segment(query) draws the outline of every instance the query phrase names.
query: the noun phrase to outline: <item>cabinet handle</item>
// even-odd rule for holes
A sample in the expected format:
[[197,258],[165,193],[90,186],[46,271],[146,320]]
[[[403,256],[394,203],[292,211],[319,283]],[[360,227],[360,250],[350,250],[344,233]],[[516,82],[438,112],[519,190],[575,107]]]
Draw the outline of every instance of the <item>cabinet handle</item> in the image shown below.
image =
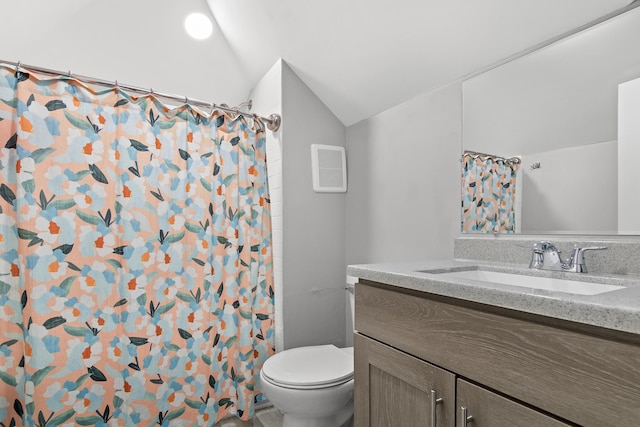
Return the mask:
[[436,395],[437,397],[436,391],[432,389],[430,392],[431,414],[431,427],[436,427],[436,407],[437,405],[442,403],[443,402],[443,398],[437,398]]
[[467,408],[461,405],[460,410],[460,416],[461,414],[460,421],[460,427],[466,427],[466,426],[469,422],[473,421],[473,416],[469,415],[467,415]]

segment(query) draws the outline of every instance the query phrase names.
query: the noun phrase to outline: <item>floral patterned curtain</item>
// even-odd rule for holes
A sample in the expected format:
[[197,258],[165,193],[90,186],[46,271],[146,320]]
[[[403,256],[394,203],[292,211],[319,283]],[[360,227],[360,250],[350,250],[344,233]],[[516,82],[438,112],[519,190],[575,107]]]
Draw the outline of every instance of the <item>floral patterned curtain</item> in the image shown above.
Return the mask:
[[65,76],[49,79],[0,65],[0,425],[54,426],[61,425],[140,425],[207,426],[231,412],[246,420],[253,415],[253,403],[260,400],[259,367],[274,350],[273,295],[270,210],[266,168],[264,127],[261,122],[215,113],[209,116],[185,105],[171,110],[152,96],[135,98],[115,88],[99,92]]
[[511,233],[515,232],[515,214],[514,205],[516,198],[516,178],[520,164],[500,159],[495,159],[489,156],[484,157],[465,153],[462,160],[462,232],[493,233],[491,232]]

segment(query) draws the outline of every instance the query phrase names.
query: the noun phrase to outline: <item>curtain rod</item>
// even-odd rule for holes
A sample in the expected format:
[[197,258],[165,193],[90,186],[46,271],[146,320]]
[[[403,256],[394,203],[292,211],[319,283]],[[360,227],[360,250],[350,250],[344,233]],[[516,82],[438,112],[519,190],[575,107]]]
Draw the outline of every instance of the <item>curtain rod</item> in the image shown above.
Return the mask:
[[178,101],[193,106],[205,107],[211,110],[218,110],[230,113],[261,120],[266,123],[267,128],[273,132],[277,131],[281,124],[281,115],[274,113],[265,118],[253,113],[249,113],[241,111],[242,106],[247,106],[250,110],[252,106],[252,101],[245,102],[234,108],[229,107],[224,104],[220,105],[214,103],[193,99],[189,99],[188,97],[154,91],[153,88],[148,89],[118,82],[117,80],[113,82],[101,79],[74,74],[70,71],[66,72],[35,66],[24,64],[20,61],[16,62],[0,60],[0,64],[6,64],[15,67],[17,72],[21,69],[45,74],[66,76],[85,83],[102,86],[110,88],[115,87],[128,91],[147,95],[150,94],[161,98]]
[[481,158],[484,160],[488,159],[492,159],[496,161],[503,161],[512,164],[520,164],[521,162],[520,158],[516,157],[505,158],[505,157],[484,153],[467,150],[463,151],[463,156],[468,155],[474,158]]

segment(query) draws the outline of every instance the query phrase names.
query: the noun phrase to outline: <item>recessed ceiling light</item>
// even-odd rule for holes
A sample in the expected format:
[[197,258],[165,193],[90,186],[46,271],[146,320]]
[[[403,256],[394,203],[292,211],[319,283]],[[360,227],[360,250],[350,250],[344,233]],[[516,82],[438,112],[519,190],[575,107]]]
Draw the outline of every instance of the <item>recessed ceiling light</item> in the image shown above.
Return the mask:
[[192,13],[186,17],[184,24],[186,32],[192,37],[199,40],[204,40],[211,36],[213,29],[213,25],[209,17],[201,13]]

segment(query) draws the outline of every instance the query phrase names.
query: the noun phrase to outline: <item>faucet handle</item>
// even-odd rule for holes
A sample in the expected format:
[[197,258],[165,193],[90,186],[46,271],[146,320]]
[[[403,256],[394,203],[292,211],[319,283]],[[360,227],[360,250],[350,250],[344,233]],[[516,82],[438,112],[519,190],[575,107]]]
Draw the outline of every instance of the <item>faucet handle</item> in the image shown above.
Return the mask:
[[572,258],[573,256],[580,257],[578,256],[584,257],[584,252],[588,251],[597,250],[605,250],[609,248],[605,246],[598,246],[578,247],[576,244],[572,252]]
[[592,250],[604,250],[609,248],[605,246],[598,246],[582,247],[578,247],[576,244],[575,248],[583,251]]
[[588,251],[597,250],[605,250],[609,248],[605,246],[597,246],[579,247],[576,245],[572,251],[571,255],[568,262],[568,267],[571,271],[585,273],[587,272],[584,256],[584,252]]

